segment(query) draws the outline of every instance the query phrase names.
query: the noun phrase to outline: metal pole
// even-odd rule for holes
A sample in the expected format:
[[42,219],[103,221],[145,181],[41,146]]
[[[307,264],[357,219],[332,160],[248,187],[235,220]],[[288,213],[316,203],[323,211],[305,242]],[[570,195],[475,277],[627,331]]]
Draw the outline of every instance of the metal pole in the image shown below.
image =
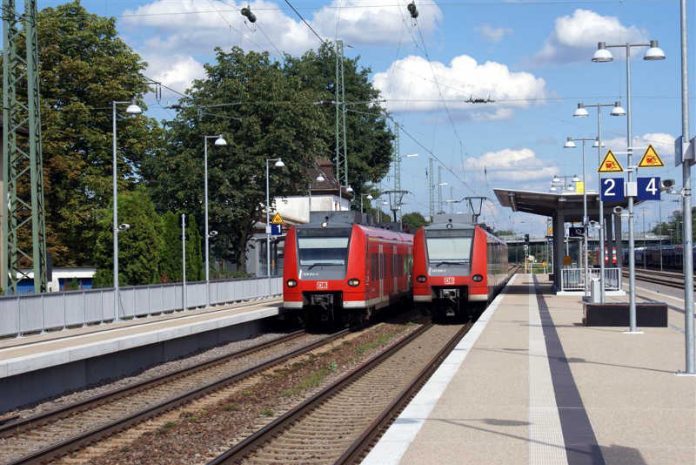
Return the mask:
[[113,223],[112,227],[113,231],[113,274],[114,296],[113,313],[114,311],[114,322],[120,321],[119,310],[120,299],[119,284],[119,270],[118,223],[118,201],[117,197],[118,193],[117,178],[117,117],[116,108],[117,104],[114,100],[112,103],[112,136],[113,168],[112,166],[113,176]]
[[583,242],[585,250],[582,261],[582,266],[584,267],[585,287],[585,295],[589,297],[589,274],[588,259],[587,255],[589,250],[588,245],[588,227],[587,196],[587,181],[586,176],[585,153],[585,140],[583,137],[582,144],[582,159],[583,193]]
[[660,263],[660,271],[663,271],[663,252],[661,247],[661,243],[662,239],[661,238],[663,229],[661,213],[661,206],[662,200],[658,201],[658,212],[659,222],[658,220],[660,235],[659,243]]
[[[637,332],[636,305],[635,278],[635,242],[634,219],[633,215],[634,211],[634,197],[628,196],[628,211],[629,215],[628,220],[629,244],[629,324],[630,322],[629,332]],[[633,151],[632,142],[632,120],[631,97],[631,78],[630,55],[630,47],[628,43],[625,45],[626,59],[626,82],[627,104],[626,108],[627,126],[627,167],[628,171],[627,180],[629,184],[633,181],[633,172],[632,155]]]
[[[685,348],[686,374],[696,374],[694,348],[694,308],[693,287],[694,283],[693,268],[693,256],[691,252],[693,247],[692,234],[691,189],[691,161],[687,160],[682,163],[683,183],[683,234],[684,258],[683,263],[685,279],[684,293],[685,311]],[[682,114],[682,141],[689,142],[689,116],[688,83],[687,42],[687,9],[686,0],[680,0],[681,52],[681,92]]]
[[210,283],[209,272],[210,268],[209,263],[209,229],[208,196],[208,181],[207,158],[207,145],[208,137],[204,135],[204,216],[205,216],[204,220],[205,224],[204,228],[205,240],[205,269],[206,291],[206,307],[210,307]]
[[187,295],[186,272],[186,233],[185,229],[186,227],[186,223],[185,214],[181,214],[182,236],[182,297],[183,309],[186,310],[187,308]]
[[362,215],[364,213],[363,202],[363,194],[360,194],[360,211]]
[[267,158],[266,163],[266,244],[267,248],[266,252],[267,276],[270,280],[271,273],[270,266],[270,206],[269,179],[269,161]]
[[646,268],[647,254],[646,239],[645,218],[645,208],[643,208],[642,211],[642,218],[643,240],[643,246],[644,250],[643,257],[643,266],[644,270]]
[[[605,302],[605,251],[604,222],[604,207],[602,199],[600,194],[599,199],[599,241],[600,289],[600,304]],[[601,106],[597,105],[597,127],[598,149],[598,167],[601,162],[601,148],[602,144],[601,129]],[[601,193],[601,175],[598,175],[599,184],[598,189]]]

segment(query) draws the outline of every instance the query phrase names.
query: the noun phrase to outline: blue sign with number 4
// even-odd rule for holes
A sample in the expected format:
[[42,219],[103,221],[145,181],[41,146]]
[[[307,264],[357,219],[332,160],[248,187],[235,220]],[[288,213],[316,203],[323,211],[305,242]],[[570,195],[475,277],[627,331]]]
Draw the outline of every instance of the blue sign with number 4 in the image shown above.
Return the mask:
[[601,178],[601,190],[600,195],[602,201],[622,201],[625,199],[624,188],[624,180],[621,176],[616,178]]
[[638,200],[660,200],[660,177],[637,177],[637,196]]

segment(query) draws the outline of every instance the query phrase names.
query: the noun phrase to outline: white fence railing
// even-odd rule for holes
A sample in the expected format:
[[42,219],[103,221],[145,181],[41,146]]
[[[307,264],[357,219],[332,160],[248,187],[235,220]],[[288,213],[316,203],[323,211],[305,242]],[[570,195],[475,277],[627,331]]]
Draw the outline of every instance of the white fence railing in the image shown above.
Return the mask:
[[[585,290],[585,273],[583,268],[563,268],[561,271],[561,291],[581,291]],[[621,268],[604,268],[605,286],[605,291],[618,291],[622,289],[622,279]],[[600,268],[589,268],[589,277],[590,283],[593,278],[600,279]]]
[[[0,297],[0,337],[20,335],[27,333],[100,323],[114,320],[114,288],[88,290]],[[127,319],[183,310],[184,289],[182,283],[126,287],[120,288],[119,317]],[[211,306],[282,294],[282,277],[218,281],[211,281],[210,286],[210,296]],[[186,309],[205,307],[206,293],[206,282],[196,282],[186,284]]]

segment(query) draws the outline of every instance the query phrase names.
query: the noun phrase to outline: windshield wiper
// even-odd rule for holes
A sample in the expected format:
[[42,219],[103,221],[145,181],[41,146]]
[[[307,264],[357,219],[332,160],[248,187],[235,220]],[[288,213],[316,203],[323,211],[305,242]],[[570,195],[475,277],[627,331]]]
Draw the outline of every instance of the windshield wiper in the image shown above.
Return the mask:
[[462,265],[470,263],[467,261],[441,261],[437,263],[436,267],[440,267],[442,265]]
[[308,270],[313,268],[317,266],[340,266],[340,264],[329,262],[319,262],[311,265],[307,268]]

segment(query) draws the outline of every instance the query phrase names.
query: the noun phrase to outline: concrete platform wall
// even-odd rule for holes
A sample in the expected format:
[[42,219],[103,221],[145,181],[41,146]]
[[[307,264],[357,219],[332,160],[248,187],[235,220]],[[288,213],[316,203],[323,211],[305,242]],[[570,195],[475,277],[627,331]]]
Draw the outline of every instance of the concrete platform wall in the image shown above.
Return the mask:
[[268,324],[268,319],[244,322],[240,324],[147,345],[131,349],[46,368],[0,379],[0,413],[36,403],[71,392],[107,382],[116,379],[134,375],[153,366],[190,355],[223,344],[252,337],[263,332]]

